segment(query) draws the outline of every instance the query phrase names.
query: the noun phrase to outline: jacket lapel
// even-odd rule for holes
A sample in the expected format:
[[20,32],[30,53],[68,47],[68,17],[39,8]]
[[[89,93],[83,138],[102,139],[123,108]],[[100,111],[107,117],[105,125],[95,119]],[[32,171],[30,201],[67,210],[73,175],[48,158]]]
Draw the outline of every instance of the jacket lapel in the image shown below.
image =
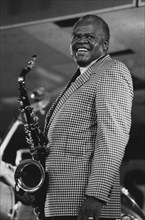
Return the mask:
[[47,135],[47,133],[48,129],[52,121],[57,113],[63,105],[68,98],[79,88],[90,79],[91,75],[97,72],[104,63],[106,60],[110,60],[110,56],[108,55],[104,58],[102,59],[97,62],[96,62],[81,75],[73,82],[69,85],[70,83],[67,84],[67,85],[62,91],[50,109],[46,117],[45,124],[45,126],[44,130]]
[[52,121],[57,113],[63,105],[65,102],[71,95],[73,93],[79,88],[87,81],[90,79],[90,75],[92,74],[91,71],[87,71],[82,75],[80,75],[74,82],[73,81],[69,87],[68,88],[68,84],[60,94],[52,106],[48,113],[46,117],[45,124],[45,126],[44,131],[47,132],[46,129],[47,131]]

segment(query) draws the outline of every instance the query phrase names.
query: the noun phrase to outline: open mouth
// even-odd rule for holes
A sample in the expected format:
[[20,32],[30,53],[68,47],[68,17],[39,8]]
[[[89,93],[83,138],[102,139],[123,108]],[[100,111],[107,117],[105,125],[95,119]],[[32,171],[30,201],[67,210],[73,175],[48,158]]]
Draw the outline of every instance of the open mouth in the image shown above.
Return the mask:
[[79,55],[83,55],[87,53],[88,53],[89,50],[86,48],[78,48],[76,51],[76,55],[78,56]]
[[79,51],[83,52],[87,52],[89,50],[85,48],[78,48],[77,51],[81,52]]

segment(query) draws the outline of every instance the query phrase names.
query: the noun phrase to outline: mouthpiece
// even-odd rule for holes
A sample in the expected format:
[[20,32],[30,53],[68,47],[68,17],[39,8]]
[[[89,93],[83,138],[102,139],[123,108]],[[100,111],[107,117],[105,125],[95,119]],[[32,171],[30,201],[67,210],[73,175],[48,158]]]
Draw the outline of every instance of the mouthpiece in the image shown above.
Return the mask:
[[[33,59],[29,61],[27,67],[26,67],[23,69],[22,70],[20,74],[20,76],[19,79],[20,77],[19,81],[23,81],[23,79],[28,72],[32,69],[35,64],[35,61],[37,57],[37,55],[33,55],[32,58]],[[21,78],[22,78],[22,79],[21,80]]]
[[37,58],[37,55],[33,55],[32,58]]
[[35,61],[37,57],[37,55],[33,55],[32,58],[32,60],[28,62],[27,70],[29,68],[31,70],[35,63]]

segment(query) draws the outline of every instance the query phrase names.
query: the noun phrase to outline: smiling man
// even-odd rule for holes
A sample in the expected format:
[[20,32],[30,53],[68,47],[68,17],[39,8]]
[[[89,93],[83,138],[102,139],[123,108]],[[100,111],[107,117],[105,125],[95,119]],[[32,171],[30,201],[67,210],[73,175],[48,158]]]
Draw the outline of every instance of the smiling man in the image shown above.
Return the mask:
[[121,215],[120,186],[119,171],[129,137],[131,122],[131,114],[133,94],[133,89],[131,76],[127,67],[121,62],[112,59],[108,53],[109,41],[110,36],[109,31],[109,27],[103,19],[94,15],[86,15],[78,20],[73,29],[71,43],[71,54],[77,64],[78,68],[76,73],[71,80],[58,97],[46,116],[45,129],[45,133],[48,138],[48,145],[49,153],[46,159],[46,172],[49,178],[49,183],[47,187],[47,192],[45,204],[45,219],[52,220],[85,220],[114,219],[120,219]]
[[88,65],[93,61],[107,54],[109,41],[110,36],[109,31],[108,25],[104,22],[102,22],[102,19],[98,18],[98,20],[93,19],[95,20],[92,23],[92,19],[88,19],[84,20],[85,19],[80,20],[74,27],[72,35],[72,39],[71,43],[72,53],[75,60],[80,67],[84,67]]

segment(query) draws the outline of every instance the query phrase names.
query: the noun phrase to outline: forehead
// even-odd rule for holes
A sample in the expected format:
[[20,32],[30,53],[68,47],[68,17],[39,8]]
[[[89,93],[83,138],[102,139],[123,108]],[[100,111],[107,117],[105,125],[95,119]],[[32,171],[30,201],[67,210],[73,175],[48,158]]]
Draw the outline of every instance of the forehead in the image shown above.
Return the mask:
[[78,24],[73,30],[72,34],[81,33],[94,33],[94,34],[98,33],[98,29],[96,25],[94,24],[86,24],[80,23],[82,24]]

